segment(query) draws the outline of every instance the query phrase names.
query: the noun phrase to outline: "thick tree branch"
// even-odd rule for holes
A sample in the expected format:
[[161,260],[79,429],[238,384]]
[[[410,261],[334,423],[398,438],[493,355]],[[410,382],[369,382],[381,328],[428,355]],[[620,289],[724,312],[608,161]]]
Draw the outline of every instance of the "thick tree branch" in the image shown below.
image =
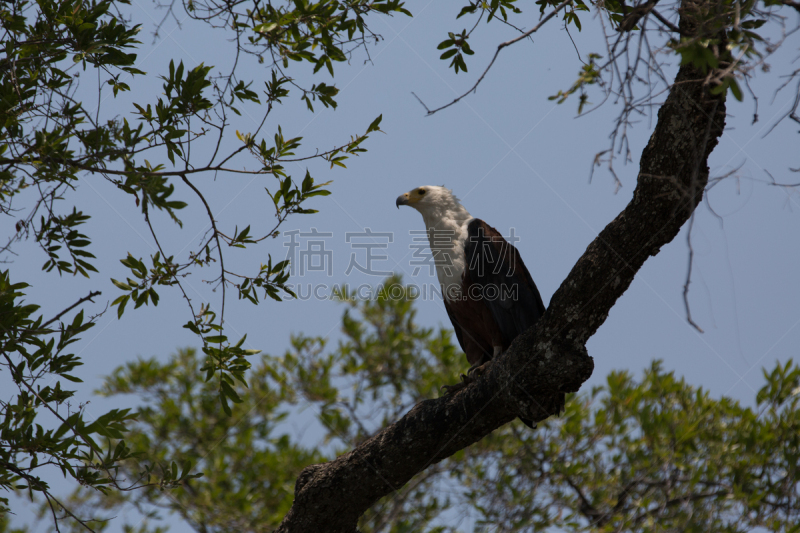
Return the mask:
[[[559,411],[564,392],[576,392],[593,371],[593,362],[584,345],[605,320],[616,301],[623,294],[646,259],[657,254],[661,247],[674,239],[699,202],[708,179],[707,159],[722,133],[725,115],[725,94],[711,96],[703,73],[688,64],[680,68],[665,104],[659,109],[657,126],[642,154],[637,186],[630,204],[595,238],[551,299],[550,306],[537,326],[519,336],[506,353],[496,359],[480,379],[457,394],[419,403],[404,417],[336,460],[306,468],[296,482],[294,503],[277,531],[281,533],[310,532],[354,533],[359,517],[380,498],[397,490],[418,473],[471,444],[519,416],[539,422]],[[696,35],[699,30],[682,19],[680,31]],[[697,3],[686,0],[682,4],[689,11],[696,9]]]
[[640,20],[651,12],[660,0],[650,0],[645,3],[630,9],[623,1],[622,7],[625,15],[623,19],[619,24],[617,28],[617,32],[629,32],[635,29]]
[[782,4],[793,8],[796,10],[800,13],[800,2],[793,0],[781,0]]

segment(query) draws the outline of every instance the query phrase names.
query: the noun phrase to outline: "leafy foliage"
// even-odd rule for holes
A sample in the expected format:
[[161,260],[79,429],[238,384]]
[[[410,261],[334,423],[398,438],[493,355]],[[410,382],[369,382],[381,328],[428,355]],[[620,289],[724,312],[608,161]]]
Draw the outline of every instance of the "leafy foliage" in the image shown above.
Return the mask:
[[[82,364],[76,355],[68,352],[69,347],[80,339],[80,335],[94,326],[93,319],[85,319],[83,311],[78,311],[68,324],[59,320],[69,309],[47,321],[37,313],[40,306],[23,302],[25,283],[12,283],[6,270],[0,274],[0,352],[3,358],[1,363],[19,391],[11,403],[2,402],[3,416],[0,426],[1,441],[0,450],[0,488],[42,494],[54,516],[62,511],[71,516],[71,512],[57,500],[43,476],[49,467],[55,467],[81,485],[106,493],[111,488],[124,491],[149,485],[165,488],[173,486],[189,478],[188,465],[179,473],[175,462],[160,476],[152,475],[151,468],[145,468],[125,480],[119,477],[117,467],[120,462],[132,459],[135,455],[122,438],[135,416],[130,409],[113,409],[90,422],[85,419],[82,407],[69,404],[74,391],[62,388],[62,383],[82,381],[72,373]],[[47,429],[37,417],[42,410],[46,411],[56,423],[54,429]],[[8,511],[8,499],[4,497],[0,499],[0,511]],[[115,445],[108,444],[113,438]]]
[[[224,329],[227,289],[235,289],[240,297],[258,305],[261,295],[275,301],[288,293],[289,262],[268,262],[245,274],[226,269],[224,248],[262,247],[289,216],[316,213],[307,202],[331,193],[307,171],[297,180],[285,169],[285,163],[319,159],[345,169],[347,158],[365,152],[364,141],[380,128],[380,115],[361,132],[330,148],[302,154],[301,137],[285,136],[279,124],[272,135],[261,130],[273,109],[294,93],[313,111],[312,101],[335,108],[338,89],[328,81],[303,88],[286,72],[291,63],[308,61],[333,76],[333,62],[343,61],[374,38],[366,22],[366,15],[408,14],[401,2],[292,2],[276,8],[256,3],[240,14],[241,3],[187,4],[188,11],[232,37],[237,52],[271,54],[280,59],[252,77],[267,80],[260,91],[253,79],[242,79],[235,63],[227,73],[215,74],[214,66],[170,61],[159,94],[136,93],[131,108],[101,104],[131,90],[130,80],[146,74],[136,67],[140,27],[126,20],[127,0],[17,0],[0,4],[0,213],[15,217],[15,231],[1,249],[9,255],[20,240],[33,239],[43,251],[43,270],[65,276],[98,274],[98,263],[92,235],[85,229],[93,213],[73,206],[72,193],[90,175],[100,176],[117,194],[115,201],[136,204],[158,250],[147,259],[128,253],[120,261],[128,276],[104,272],[121,292],[112,301],[121,320],[126,310],[158,305],[163,292],[178,290],[188,303],[186,328],[197,335],[205,357],[199,368],[225,414],[231,415],[231,404],[243,401],[235,388],[243,383],[254,351],[242,348],[246,336],[229,341]],[[112,410],[89,423],[81,406],[69,405],[75,391],[64,387],[65,382],[81,382],[74,372],[81,359],[65,351],[98,317],[85,318],[81,306],[100,292],[93,292],[47,322],[37,314],[37,306],[23,302],[24,282],[12,283],[6,270],[2,274],[2,366],[18,389],[0,400],[3,435],[0,486],[45,496],[55,520],[72,511],[59,505],[39,471],[52,464],[78,483],[104,492],[145,487],[158,491],[191,478],[188,467],[171,463],[166,456],[131,474],[126,485],[120,484],[116,470],[121,461],[136,461],[123,438],[133,416],[128,410]],[[249,225],[218,221],[208,202],[202,178],[234,172],[270,177],[263,197],[274,209],[275,227],[258,236]],[[165,230],[151,223],[151,214],[163,211],[180,228],[182,211],[192,202],[203,207],[212,229],[196,249],[183,253],[163,248],[158,236]],[[208,283],[221,288],[220,301],[194,309],[181,282],[192,271],[210,267],[219,269]],[[255,131],[236,131],[239,143],[232,147],[234,117],[245,111],[261,119]],[[118,443],[104,451],[104,439]],[[60,322],[67,314],[75,314],[71,323]],[[178,197],[181,184],[190,197]]]
[[454,69],[456,74],[460,70],[467,72],[466,64],[463,58],[463,54],[470,55],[474,54],[468,43],[468,35],[465,29],[460,35],[456,35],[452,32],[448,34],[449,38],[439,44],[437,48],[441,50],[445,48],[445,52],[441,54],[440,59],[445,60],[453,57],[449,66]]
[[[249,387],[238,381],[230,385],[241,402],[231,406],[232,417],[219,413],[216,384],[202,379],[205,357],[190,349],[179,351],[166,365],[152,359],[127,363],[107,378],[101,391],[103,395],[135,394],[143,400],[135,428],[128,432],[127,444],[141,454],[120,464],[122,471],[131,475],[144,466],[152,468],[171,457],[190,462],[205,474],[170,491],[167,506],[199,531],[254,531],[277,526],[293,501],[294,481],[305,466],[330,459],[343,450],[348,449],[398,417],[416,402],[436,394],[441,381],[455,381],[463,357],[450,341],[449,331],[420,328],[415,322],[413,304],[398,290],[399,278],[391,278],[375,300],[357,302],[348,294],[339,294],[348,307],[342,319],[343,343],[329,352],[324,338],[293,336],[291,349],[282,356],[263,355],[250,372]],[[425,496],[443,468],[434,468],[411,487],[403,490],[403,498],[384,501],[365,520],[363,531],[420,531],[447,507],[445,502]],[[139,509],[147,509],[163,495],[158,486],[151,486],[126,496],[115,494],[98,499],[82,490],[71,499],[72,506],[93,515],[131,500]],[[290,434],[295,431],[319,434],[319,445],[308,447]]]
[[[715,3],[713,8],[700,11],[699,4],[692,4],[694,23],[703,28],[689,39],[677,26],[675,12],[670,12],[666,17],[655,11],[658,0],[649,0],[628,4],[624,1],[612,0],[591,6],[610,23],[610,29],[615,31],[608,35],[610,58],[600,65],[598,75],[603,72],[613,80],[615,64],[629,51],[627,32],[637,31],[647,45],[651,46],[645,34],[647,24],[676,34],[663,43],[663,48],[678,56],[681,63],[691,63],[710,74],[710,81],[720,91],[730,89],[734,97],[741,101],[742,93],[737,80],[751,76],[754,68],[776,48],[767,42],[764,36],[754,31],[760,28],[769,20],[780,20],[770,7],[781,4],[775,0],[743,2],[731,0]],[[497,18],[498,11],[503,22],[516,28],[511,21],[524,14],[514,0],[494,0],[490,1],[471,1],[458,12],[458,18],[468,15],[478,17],[473,28],[460,34],[448,33],[449,38],[439,44],[439,49],[452,48],[443,53],[440,59],[454,58],[449,65],[456,73],[467,68],[460,53],[473,54],[466,41],[484,17],[487,23]],[[555,0],[539,0],[540,13],[544,14],[548,8],[563,9],[563,19],[566,29],[573,25],[579,32],[582,28],[578,12],[591,12],[591,7],[581,0],[566,2]],[[554,97],[563,102],[569,94],[583,88],[594,83],[597,76],[587,78],[585,62],[576,85],[568,91],[561,91]],[[642,70],[652,69],[660,73],[664,60],[655,60]],[[633,66],[637,71],[642,67],[637,60]],[[662,45],[654,45],[651,50],[661,50]],[[599,53],[593,53],[594,59],[603,58]],[[650,80],[643,85],[653,85]],[[677,9],[671,6],[665,9]]]
[[[48,257],[42,268],[64,274],[97,272],[90,248],[92,238],[78,230],[92,215],[73,208],[71,214],[61,215],[58,208],[85,173],[99,174],[118,190],[131,196],[149,225],[151,209],[165,212],[178,224],[188,199],[175,199],[176,181],[187,185],[207,212],[212,229],[206,241],[182,259],[160,248],[156,228],[150,227],[160,252],[152,257],[153,269],[145,269],[141,260],[130,256],[121,260],[133,277],[115,284],[126,293],[114,300],[120,318],[130,300],[136,309],[147,303],[158,304],[158,289],[181,285],[181,278],[193,269],[217,265],[220,274],[209,282],[222,287],[222,302],[214,315],[217,327],[223,327],[225,290],[231,286],[252,303],[258,303],[256,288],[274,300],[287,291],[288,262],[260,268],[254,276],[225,270],[222,246],[248,247],[277,234],[277,229],[290,215],[317,213],[304,204],[312,198],[330,193],[307,172],[298,184],[284,169],[285,162],[321,158],[343,168],[348,157],[365,152],[362,144],[372,132],[379,131],[380,116],[363,133],[332,149],[296,158],[302,137],[286,138],[280,126],[270,140],[259,131],[274,106],[290,95],[290,86],[299,87],[284,71],[290,62],[309,61],[334,73],[331,61],[342,61],[357,48],[365,45],[369,36],[364,17],[369,13],[407,13],[400,2],[322,2],[314,5],[298,2],[278,10],[269,5],[239,21],[235,4],[215,7],[190,4],[190,12],[212,12],[204,21],[215,25],[222,18],[238,37],[249,34],[241,50],[275,54],[282,59],[273,65],[262,95],[254,90],[253,81],[240,79],[235,69],[215,78],[211,66],[201,64],[191,68],[171,62],[162,82],[163,95],[135,104],[128,114],[102,122],[100,109],[90,110],[78,98],[78,79],[69,70],[97,69],[104,84],[112,86],[114,96],[130,87],[120,80],[123,73],[135,77],[144,73],[134,67],[140,26],[128,26],[124,19],[112,14],[127,2],[107,0],[89,5],[78,0],[50,1],[34,5],[24,1],[5,3],[0,13],[4,32],[1,106],[0,153],[3,211],[7,212],[14,197],[31,186],[39,190],[39,198],[21,221],[5,249],[32,233]],[[274,176],[277,185],[265,191],[275,207],[276,227],[261,236],[235,231],[232,236],[218,225],[202,191],[192,180],[201,175],[230,171]],[[226,155],[222,139],[231,127],[229,112],[238,115],[243,104],[264,110],[260,128],[253,132],[236,132],[241,146]],[[336,87],[320,82],[299,95],[313,111],[312,100],[335,107]],[[213,315],[191,308],[193,329],[207,345],[202,322]],[[240,167],[236,155],[248,151],[260,165],[255,171]],[[210,148],[211,158],[203,161],[190,156],[192,146]],[[150,162],[159,157],[172,166]],[[226,345],[219,348],[226,353],[235,348]],[[214,370],[225,374],[221,364]]]
[[[797,456],[800,452],[800,367],[790,361],[764,373],[765,382],[752,409],[726,397],[719,399],[671,374],[656,360],[638,381],[627,372],[611,372],[604,385],[570,399],[561,418],[548,420],[534,432],[516,422],[422,473],[408,486],[381,501],[363,518],[359,528],[363,532],[458,531],[453,513],[472,515],[475,531],[749,531],[759,526],[772,531],[792,531],[800,515]],[[324,339],[302,336],[292,337],[292,349],[282,356],[262,356],[249,389],[236,385],[243,402],[234,407],[234,417],[221,417],[215,407],[215,389],[198,377],[200,361],[193,350],[180,351],[164,366],[151,359],[127,364],[105,380],[103,395],[138,394],[145,402],[128,442],[148,462],[175,456],[194,463],[206,474],[171,492],[168,508],[178,513],[197,531],[257,531],[276,527],[293,499],[294,480],[305,466],[329,459],[353,447],[399,417],[414,403],[438,395],[441,384],[454,382],[464,360],[447,330],[419,328],[412,303],[395,289],[379,291],[375,300],[357,301],[344,294],[343,339],[331,350]],[[161,493],[152,488],[130,495],[141,509],[152,509]],[[301,435],[314,435],[318,444],[307,448],[300,443]],[[389,278],[384,287],[400,283],[399,278]]]
[[[459,473],[473,489],[469,496],[487,524],[514,531],[554,526],[574,531],[751,531],[759,526],[770,531],[794,531],[800,514],[797,457],[800,447],[795,434],[800,424],[800,367],[790,361],[764,374],[766,383],[758,393],[755,410],[726,397],[714,400],[706,392],[663,370],[661,362],[655,360],[639,381],[626,372],[611,372],[603,386],[571,399],[562,418],[546,425],[542,432],[520,434],[521,443],[491,438],[460,467]],[[793,396],[775,392],[793,390]]]

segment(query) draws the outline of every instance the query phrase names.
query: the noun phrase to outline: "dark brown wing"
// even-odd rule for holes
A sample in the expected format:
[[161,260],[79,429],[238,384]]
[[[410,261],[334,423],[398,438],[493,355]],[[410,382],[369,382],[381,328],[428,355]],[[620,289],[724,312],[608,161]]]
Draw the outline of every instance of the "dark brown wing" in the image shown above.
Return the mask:
[[[475,219],[468,225],[468,241],[465,248],[468,263],[466,271],[472,283],[481,286],[482,300],[489,310],[503,338],[503,350],[507,349],[516,336],[535,324],[543,315],[546,309],[536,286],[515,247],[493,228],[480,219]],[[520,417],[521,421],[531,429],[536,427],[531,421]],[[562,409],[565,397],[561,393],[559,401]]]
[[468,238],[465,248],[467,260],[467,270],[471,283],[480,286],[481,299],[489,309],[503,337],[503,350],[507,349],[516,336],[537,322],[545,312],[545,307],[538,290],[515,247],[493,228],[480,219],[473,219],[468,226]]
[[453,311],[451,307],[452,304],[448,303],[447,298],[443,296],[444,305],[456,335],[458,341],[462,351],[466,351],[465,347],[462,329],[460,325],[456,319]]
[[502,335],[496,327],[494,320],[489,310],[479,301],[475,301],[463,297],[467,292],[463,284],[460,293],[454,299],[444,298],[445,306],[462,350],[465,354],[469,363],[474,366],[480,365],[490,360],[493,353],[493,345],[502,343]]

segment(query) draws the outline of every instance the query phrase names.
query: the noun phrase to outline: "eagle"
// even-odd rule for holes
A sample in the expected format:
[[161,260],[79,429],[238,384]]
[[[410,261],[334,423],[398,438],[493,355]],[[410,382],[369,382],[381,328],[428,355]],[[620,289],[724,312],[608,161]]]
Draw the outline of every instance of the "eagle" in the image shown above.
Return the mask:
[[[423,217],[438,279],[441,285],[444,305],[459,343],[471,366],[458,385],[442,387],[449,393],[454,393],[465,386],[484,371],[488,362],[507,350],[515,338],[538,321],[546,310],[539,292],[517,249],[494,228],[482,220],[471,216],[450,189],[438,186],[421,186],[399,196],[395,206],[407,205],[417,210]],[[532,422],[521,419],[526,425],[533,427]]]

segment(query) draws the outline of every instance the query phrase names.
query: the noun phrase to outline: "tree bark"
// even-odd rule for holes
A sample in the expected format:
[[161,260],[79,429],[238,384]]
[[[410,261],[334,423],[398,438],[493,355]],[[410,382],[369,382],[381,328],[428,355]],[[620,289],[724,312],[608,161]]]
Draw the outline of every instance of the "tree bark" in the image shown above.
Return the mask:
[[[641,159],[637,185],[631,202],[591,243],[552,298],[548,310],[536,326],[518,337],[504,355],[495,359],[481,378],[455,395],[420,402],[401,419],[332,462],[306,467],[296,482],[294,503],[277,531],[281,533],[354,533],[360,516],[380,498],[402,487],[417,473],[477,441],[518,416],[538,422],[558,413],[563,392],[575,392],[592,375],[593,361],[584,348],[587,341],[603,323],[613,305],[626,290],[646,259],[657,254],[662,246],[673,240],[699,203],[708,179],[707,159],[723,131],[725,115],[725,92],[713,96],[704,82],[705,75],[690,65],[681,66],[666,101],[658,113],[658,122]],[[686,0],[682,5],[681,31],[697,32],[684,13],[698,4]]]

